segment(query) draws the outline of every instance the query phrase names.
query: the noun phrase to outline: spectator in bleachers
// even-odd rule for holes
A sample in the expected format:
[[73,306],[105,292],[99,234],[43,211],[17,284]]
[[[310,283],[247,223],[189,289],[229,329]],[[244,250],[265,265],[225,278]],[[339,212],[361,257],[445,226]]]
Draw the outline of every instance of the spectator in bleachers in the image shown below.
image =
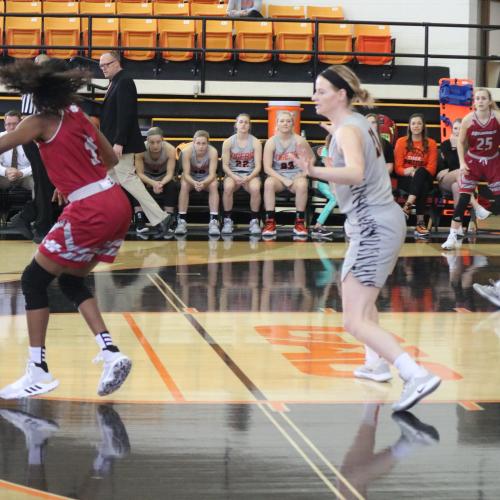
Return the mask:
[[260,175],[262,167],[262,143],[250,133],[251,127],[251,120],[248,114],[242,113],[236,117],[235,129],[236,133],[224,141],[222,149],[222,165],[225,176],[224,181],[223,201],[224,215],[222,234],[232,234],[233,230],[232,212],[234,193],[242,188],[250,194],[250,205],[251,213],[249,227],[250,235],[261,235],[260,220],[261,194],[261,184]]
[[[7,190],[13,187],[20,187],[33,192],[34,185],[32,174],[32,168],[23,148],[23,146],[19,145],[12,149],[0,154],[0,190]],[[4,123],[5,131],[0,134],[0,136],[13,132],[21,121],[21,113],[15,110],[10,110],[5,113],[4,118]]]
[[[145,145],[146,151],[135,154],[135,168],[138,176],[142,180],[149,192],[158,204],[172,217],[174,217],[174,211],[177,204],[177,190],[174,179],[176,161],[175,150],[174,146],[163,140],[163,132],[161,128],[157,127],[152,127],[147,131]],[[136,213],[136,232],[137,230],[140,234],[145,227],[145,221],[139,206]]]
[[[462,119],[456,119],[452,125],[452,133],[449,139],[442,142],[440,148],[440,153],[438,163],[438,172],[436,177],[440,190],[444,193],[452,193],[454,205],[456,206],[459,198],[460,165],[457,150],[457,145]],[[488,217],[491,213],[479,204],[475,197],[471,196],[470,202],[478,219],[482,220]],[[459,234],[463,234],[463,228],[459,228]]]
[[178,213],[177,226],[175,230],[175,235],[183,235],[187,233],[187,212],[189,204],[190,191],[194,189],[196,192],[208,191],[208,197],[210,216],[208,230],[209,236],[220,236],[220,230],[218,218],[219,200],[217,173],[218,156],[217,150],[209,144],[209,133],[203,130],[197,130],[194,135],[192,143],[186,146],[182,151],[181,159],[182,169],[181,184],[178,205]]
[[305,224],[305,211],[308,199],[308,178],[296,164],[297,148],[303,148],[312,159],[314,155],[306,140],[299,135],[294,133],[294,117],[291,112],[283,110],[277,113],[277,133],[267,140],[264,148],[263,159],[264,170],[267,175],[264,185],[264,201],[266,216],[265,225],[262,236],[276,236],[275,210],[276,194],[287,190],[295,195],[296,217],[293,233],[297,236],[306,237],[308,233]]
[[378,137],[382,147],[387,169],[389,174],[392,174],[394,167],[394,149],[391,143],[384,138],[380,135],[379,126],[378,115],[374,113],[366,114],[366,117],[370,124],[374,132]]
[[228,5],[227,12],[228,16],[233,17],[263,17],[261,13],[262,9],[262,0],[229,0]]
[[416,227],[414,233],[417,238],[425,238],[429,236],[429,232],[425,224],[424,214],[426,199],[431,188],[433,180],[436,174],[437,164],[437,144],[433,139],[428,137],[424,118],[421,113],[410,115],[407,136],[398,139],[395,148],[395,170],[398,177],[398,188],[405,191],[409,194],[403,209],[405,215],[409,218],[414,204],[416,208]]
[[109,81],[109,85],[103,101],[100,118],[100,124],[102,132],[111,144],[119,160],[113,172],[121,186],[129,192],[140,204],[151,224],[164,236],[168,235],[171,221],[148,192],[144,185],[136,174],[134,164],[134,154],[144,152],[144,142],[138,125],[137,92],[133,79],[122,69],[118,53],[112,51],[102,54],[99,65],[104,75]]
[[[332,191],[328,182],[317,180],[317,190],[326,198],[327,202],[323,208],[311,230],[311,236],[314,238],[328,238],[334,233],[325,227],[325,223],[328,217],[336,206],[336,198]],[[323,166],[324,166],[324,160],[328,155],[328,151],[332,136],[329,132],[325,140],[325,145],[320,148],[317,154]]]

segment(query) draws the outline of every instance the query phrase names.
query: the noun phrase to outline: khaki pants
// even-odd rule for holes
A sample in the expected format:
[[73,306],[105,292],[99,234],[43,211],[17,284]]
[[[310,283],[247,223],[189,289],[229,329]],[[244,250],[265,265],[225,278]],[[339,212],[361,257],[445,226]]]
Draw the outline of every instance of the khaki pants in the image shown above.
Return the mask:
[[134,153],[123,154],[118,164],[109,172],[112,177],[138,201],[151,224],[155,226],[165,219],[166,214],[148,192],[144,184],[135,172],[134,159]]

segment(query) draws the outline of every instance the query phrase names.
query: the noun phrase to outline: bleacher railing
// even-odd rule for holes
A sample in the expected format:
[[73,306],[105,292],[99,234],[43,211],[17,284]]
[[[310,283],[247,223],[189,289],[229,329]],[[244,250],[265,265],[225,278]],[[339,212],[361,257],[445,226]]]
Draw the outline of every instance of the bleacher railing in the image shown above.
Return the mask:
[[[429,60],[434,59],[478,60],[483,61],[500,61],[500,55],[442,54],[429,52],[429,40],[430,30],[440,28],[463,29],[478,29],[484,35],[488,32],[499,30],[500,25],[467,24],[415,22],[340,20],[284,18],[235,18],[227,16],[200,16],[117,14],[88,14],[20,13],[8,13],[4,12],[0,14],[3,18],[3,26],[7,17],[16,17],[41,18],[41,29],[42,43],[38,45],[18,45],[0,44],[4,52],[8,49],[41,49],[42,53],[48,49],[70,50],[71,49],[90,54],[96,50],[138,51],[154,51],[158,60],[161,52],[191,52],[199,56],[199,75],[201,92],[205,92],[206,78],[206,53],[232,53],[235,60],[239,53],[254,53],[259,54],[268,53],[276,57],[280,54],[308,54],[312,56],[312,66],[310,74],[312,80],[316,79],[320,62],[319,55],[384,56],[394,58],[416,58],[423,59],[422,89],[424,98],[428,93]],[[165,47],[158,45],[154,47],[134,47],[120,45],[112,46],[92,45],[92,21],[97,18],[138,19],[154,19],[158,20],[167,19],[197,20],[202,22],[202,32],[197,34],[201,39],[201,46],[189,47]],[[206,48],[206,21],[223,21],[309,23],[314,25],[312,50],[243,49],[231,48]],[[378,25],[419,27],[424,30],[424,46],[422,53],[392,52],[328,51],[318,51],[319,26],[323,24]],[[79,18],[88,20],[88,45],[45,45],[43,41],[44,31],[44,19],[49,18]]]

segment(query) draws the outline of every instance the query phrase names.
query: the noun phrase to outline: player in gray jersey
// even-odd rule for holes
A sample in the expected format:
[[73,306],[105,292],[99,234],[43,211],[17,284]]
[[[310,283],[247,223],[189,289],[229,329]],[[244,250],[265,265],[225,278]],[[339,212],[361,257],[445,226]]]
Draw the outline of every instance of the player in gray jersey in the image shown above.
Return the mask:
[[394,364],[404,382],[401,398],[393,406],[394,411],[406,410],[437,388],[441,382],[440,378],[418,365],[410,355],[403,350],[392,334],[379,326],[376,302],[380,290],[394,267],[406,233],[406,223],[402,210],[393,200],[389,176],[379,140],[366,119],[352,110],[351,104],[355,101],[367,104],[371,101],[370,96],[352,71],[342,66],[331,66],[320,74],[316,81],[316,89],[312,98],[316,105],[316,112],[331,121],[332,141],[329,150],[329,157],[325,159],[326,168],[317,168],[306,152],[300,151],[297,163],[310,176],[331,182],[334,186],[340,210],[346,214],[345,230],[349,240],[349,246],[343,263],[342,280],[343,320],[345,329],[365,344],[366,363],[354,371],[355,376],[380,382],[388,380],[392,377],[387,362]]
[[260,175],[262,163],[262,146],[259,140],[250,134],[251,122],[249,115],[244,113],[237,116],[235,126],[236,133],[224,141],[222,149],[222,166],[225,174],[223,198],[224,220],[222,234],[233,234],[233,223],[231,215],[234,193],[242,188],[250,194],[250,207],[251,211],[249,229],[250,235],[260,235],[261,231],[260,226],[261,186]]
[[[177,188],[173,179],[175,171],[175,164],[176,160],[174,147],[163,139],[163,130],[158,127],[154,127],[148,130],[145,143],[146,151],[141,153],[135,154],[135,167],[136,173],[157,203],[169,214],[173,217],[174,212],[177,202]],[[140,234],[139,227],[136,220],[137,230]]]
[[272,237],[276,236],[275,205],[276,194],[287,189],[295,195],[296,217],[294,231],[295,236],[307,238],[307,230],[304,223],[305,210],[308,196],[308,179],[295,163],[298,147],[305,149],[310,157],[315,157],[306,140],[299,135],[295,134],[293,129],[294,117],[290,111],[278,111],[277,116],[276,134],[267,140],[264,149],[263,160],[264,170],[267,175],[264,185],[264,202],[266,214],[265,226],[262,235],[266,237]]
[[219,196],[218,190],[217,171],[218,156],[217,151],[214,147],[209,144],[209,133],[203,130],[197,130],[193,137],[193,142],[184,148],[181,155],[182,167],[181,185],[178,204],[178,215],[177,226],[175,232],[176,235],[183,235],[187,233],[187,225],[186,218],[189,201],[189,193],[193,189],[199,192],[204,191],[208,191],[209,201],[210,217],[208,231],[210,236],[220,236],[220,232],[218,218]]

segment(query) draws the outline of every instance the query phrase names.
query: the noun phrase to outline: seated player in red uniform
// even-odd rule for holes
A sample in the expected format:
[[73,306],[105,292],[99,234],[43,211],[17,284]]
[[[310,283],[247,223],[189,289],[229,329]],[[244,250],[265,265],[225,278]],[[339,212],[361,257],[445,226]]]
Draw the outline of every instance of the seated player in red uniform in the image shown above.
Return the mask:
[[441,247],[446,250],[459,249],[462,243],[460,232],[464,214],[471,197],[480,181],[486,181],[495,198],[495,204],[492,210],[496,215],[499,211],[500,199],[500,113],[488,89],[478,88],[474,90],[474,111],[464,117],[457,144],[457,149],[460,165],[460,195],[453,214],[449,236]]
[[102,396],[112,393],[120,387],[130,372],[131,362],[113,343],[95,300],[85,283],[85,278],[98,262],[113,262],[125,236],[131,219],[131,208],[127,198],[119,187],[106,174],[118,161],[112,147],[76,104],[76,91],[89,80],[87,74],[79,70],[67,70],[64,61],[52,60],[43,65],[36,65],[30,61],[19,61],[0,69],[0,80],[7,88],[23,93],[32,93],[38,113],[23,120],[15,131],[0,138],[0,152],[34,140],[38,143],[43,162],[60,198],[68,201],[60,217],[41,243],[32,261],[23,272],[21,280],[22,290],[25,297],[29,339],[29,358],[25,375],[0,391],[0,399],[14,399],[43,394],[56,388],[59,383],[49,372],[45,354],[45,342],[49,313],[47,287],[56,277],[62,291],[77,307],[94,335],[100,350],[98,358],[105,362],[97,393]]

